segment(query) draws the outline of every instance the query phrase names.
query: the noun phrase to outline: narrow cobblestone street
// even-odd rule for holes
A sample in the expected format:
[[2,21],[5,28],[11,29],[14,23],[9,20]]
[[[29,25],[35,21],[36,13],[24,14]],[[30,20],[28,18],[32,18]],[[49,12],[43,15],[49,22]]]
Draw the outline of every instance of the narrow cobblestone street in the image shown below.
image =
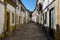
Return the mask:
[[3,40],[47,40],[47,39],[45,35],[42,30],[42,28],[39,29],[37,25],[33,23],[28,23],[30,24],[25,24],[25,25],[19,28],[13,33],[12,37],[8,37]]

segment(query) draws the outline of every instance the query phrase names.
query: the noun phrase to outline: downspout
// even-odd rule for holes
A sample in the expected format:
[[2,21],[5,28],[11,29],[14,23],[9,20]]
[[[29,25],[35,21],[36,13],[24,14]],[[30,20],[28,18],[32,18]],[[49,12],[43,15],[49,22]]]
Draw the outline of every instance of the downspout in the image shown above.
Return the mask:
[[7,25],[7,16],[6,18],[7,13],[6,15],[7,11],[6,10],[7,0],[4,0],[4,5],[5,9],[4,18],[4,38],[6,36],[6,32],[7,28],[6,29]]

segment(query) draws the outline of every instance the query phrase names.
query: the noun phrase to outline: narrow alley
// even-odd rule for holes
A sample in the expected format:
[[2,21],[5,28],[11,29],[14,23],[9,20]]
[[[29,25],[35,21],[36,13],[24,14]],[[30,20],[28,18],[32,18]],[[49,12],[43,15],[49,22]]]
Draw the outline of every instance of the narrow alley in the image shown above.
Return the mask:
[[43,32],[41,27],[39,30],[39,28],[36,24],[32,23],[28,23],[30,24],[26,24],[21,27],[16,29],[16,30],[11,37],[8,37],[2,40],[47,40],[47,38]]
[[0,0],[0,40],[60,40],[60,0]]

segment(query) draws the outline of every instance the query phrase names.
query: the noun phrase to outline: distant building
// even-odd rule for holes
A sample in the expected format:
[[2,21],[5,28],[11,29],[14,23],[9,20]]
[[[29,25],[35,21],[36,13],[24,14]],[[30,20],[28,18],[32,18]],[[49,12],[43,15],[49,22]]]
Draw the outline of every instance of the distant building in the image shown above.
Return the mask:
[[32,14],[32,21],[36,23],[37,23],[38,19],[37,21],[38,16],[37,18],[38,14],[37,10],[35,10]]
[[26,24],[29,23],[30,15],[30,13],[27,9],[26,11]]

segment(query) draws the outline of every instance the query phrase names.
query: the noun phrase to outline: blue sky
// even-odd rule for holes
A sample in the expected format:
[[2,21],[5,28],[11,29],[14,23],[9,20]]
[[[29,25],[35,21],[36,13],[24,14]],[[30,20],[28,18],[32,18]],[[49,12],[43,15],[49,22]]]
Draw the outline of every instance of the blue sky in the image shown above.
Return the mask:
[[36,4],[36,0],[21,0],[24,5],[26,8],[27,9],[31,11],[33,11],[35,8]]

